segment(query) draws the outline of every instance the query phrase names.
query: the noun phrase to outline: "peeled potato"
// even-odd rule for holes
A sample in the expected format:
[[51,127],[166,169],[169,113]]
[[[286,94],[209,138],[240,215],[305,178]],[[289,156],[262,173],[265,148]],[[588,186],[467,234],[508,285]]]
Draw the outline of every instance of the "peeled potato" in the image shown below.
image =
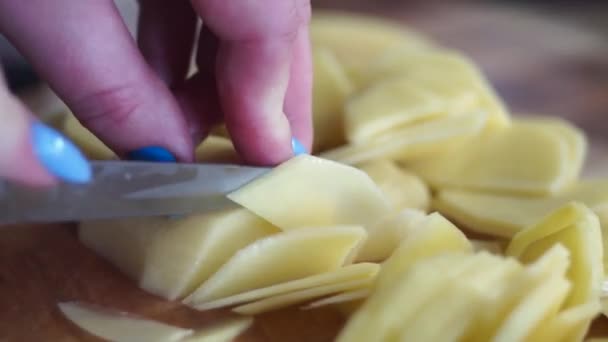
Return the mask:
[[241,162],[240,156],[236,151],[231,141],[227,138],[210,135],[195,149],[195,160],[199,163],[216,163],[237,164]]
[[258,239],[279,232],[276,227],[242,209],[238,209],[174,219],[162,218],[146,218],[94,221],[81,223],[79,229],[79,238],[87,246],[111,262],[128,275],[137,280],[143,289],[171,300],[187,295],[216,271],[237,251]]
[[303,309],[312,309],[319,308],[324,306],[340,304],[348,303],[362,300],[368,297],[371,292],[371,288],[363,288],[361,289],[353,290],[344,292],[336,295],[324,298],[313,302],[303,307]]
[[354,143],[363,143],[395,128],[406,124],[447,114],[444,103],[436,95],[421,87],[407,77],[389,78],[378,82],[359,93],[354,95],[346,102],[345,113],[345,132],[349,142]]
[[95,160],[104,160],[115,159],[116,157],[115,153],[93,134],[88,129],[84,127],[72,113],[68,113],[63,124],[62,131],[69,139],[77,145],[88,158]]
[[439,156],[407,165],[434,187],[452,187],[499,192],[539,195],[554,194],[563,189],[574,181],[576,176],[572,170],[576,167],[571,164],[570,149],[567,141],[552,124],[543,125],[517,120],[508,128],[490,131],[447,149]]
[[200,310],[206,310],[235,305],[281,295],[297,291],[305,290],[311,288],[345,282],[354,280],[367,279],[376,275],[379,269],[379,265],[371,263],[357,263],[359,264],[348,265],[329,272],[321,273],[298,279],[261,288],[227,297],[217,300],[204,303],[195,307]]
[[362,227],[352,226],[337,226],[333,227],[319,227],[296,229],[274,235],[260,240],[240,250],[195,291],[183,301],[191,306],[196,306],[245,292],[338,269],[349,261],[352,253],[366,237],[366,232]]
[[343,105],[347,97],[353,90],[353,86],[333,53],[327,48],[320,47],[313,50],[313,73],[314,77],[313,82],[313,117],[314,137],[313,152],[315,153],[341,145],[345,142],[343,115]]
[[379,159],[356,166],[366,173],[379,187],[390,201],[394,209],[411,208],[423,210],[428,210],[430,202],[430,192],[426,184],[416,175],[408,171],[397,166],[395,162],[385,159]]
[[310,226],[347,225],[352,224],[365,226],[386,215],[390,209],[390,204],[382,192],[364,172],[352,167],[308,155],[300,155],[280,165],[268,173],[228,195],[230,199],[284,230]]
[[173,342],[182,341],[195,332],[190,329],[186,329],[168,325],[160,322],[149,320],[124,313],[107,309],[95,308],[91,306],[73,302],[59,303],[59,308],[64,315],[71,321],[79,327],[91,334],[104,339],[117,342]]
[[392,130],[363,144],[349,144],[321,153],[320,157],[348,164],[358,164],[377,159],[389,158],[405,162],[423,158],[429,158],[436,155],[451,145],[459,141],[478,134],[485,127],[487,115],[485,112],[469,112],[460,116],[448,116]]
[[506,251],[507,254],[518,258],[524,262],[530,262],[535,260],[555,244],[561,244],[569,250],[571,261],[568,276],[573,288],[568,295],[564,308],[568,308],[598,300],[601,293],[601,287],[604,276],[602,236],[597,217],[594,213],[583,205],[578,203],[569,203],[546,217],[537,224],[526,229],[514,236]]

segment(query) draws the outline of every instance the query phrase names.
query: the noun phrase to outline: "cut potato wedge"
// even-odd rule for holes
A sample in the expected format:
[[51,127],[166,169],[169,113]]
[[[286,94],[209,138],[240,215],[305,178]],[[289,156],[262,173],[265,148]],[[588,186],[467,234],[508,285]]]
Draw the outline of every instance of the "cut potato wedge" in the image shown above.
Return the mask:
[[430,191],[425,183],[416,175],[397,166],[395,162],[387,159],[379,159],[356,166],[366,173],[379,187],[390,201],[394,209],[412,208],[423,210],[428,210],[430,203]]
[[453,144],[478,134],[485,127],[487,114],[483,112],[476,111],[467,113],[460,116],[448,116],[389,131],[385,134],[362,144],[349,144],[321,153],[320,157],[352,165],[359,164],[369,161],[386,158],[405,162],[409,162],[413,160],[429,158],[439,154]]
[[59,303],[59,308],[64,315],[77,326],[91,334],[110,341],[119,342],[173,342],[182,341],[194,333],[192,329],[186,329],[168,325],[163,323],[146,319],[122,312],[106,309],[97,308],[92,306],[74,302]]
[[372,263],[357,263],[359,264],[348,265],[328,272],[317,274],[307,277],[273,285],[227,297],[217,300],[204,303],[200,305],[194,307],[199,310],[206,310],[246,303],[297,291],[354,280],[368,279],[375,277],[379,270],[379,265]]
[[363,143],[384,133],[412,122],[428,119],[447,114],[445,104],[436,95],[421,87],[407,77],[389,78],[375,83],[365,90],[350,97],[346,104],[344,122],[347,140],[351,143]]
[[347,303],[363,300],[369,296],[371,292],[371,288],[363,288],[355,290],[348,291],[332,296],[321,299],[313,302],[303,307],[305,310],[318,308],[330,305],[342,304]]
[[300,155],[280,165],[271,171],[234,192],[227,197],[284,230],[289,230],[302,227],[341,225],[368,225],[387,215],[390,210],[390,204],[382,192],[364,172],[355,168],[309,155]]
[[75,116],[71,113],[67,113],[62,129],[63,133],[74,143],[78,146],[87,157],[94,160],[105,160],[116,159],[116,154],[91,132],[81,124]]
[[227,138],[216,136],[209,136],[195,149],[195,160],[199,163],[216,163],[237,164],[241,162],[241,159],[239,155],[236,151],[231,141]]
[[337,226],[333,227],[317,227],[292,230],[271,236],[260,240],[239,251],[195,291],[183,301],[191,306],[195,306],[253,290],[269,286],[335,270],[348,263],[352,253],[367,236],[364,228],[355,226]]
[[333,148],[345,143],[344,122],[343,108],[347,97],[353,90],[353,85],[346,75],[344,70],[337,60],[334,54],[328,48],[318,47],[313,50],[313,107],[313,120],[314,134],[313,153],[317,153],[328,149]]
[[238,209],[174,219],[156,218],[105,220],[80,223],[79,238],[87,246],[111,262],[128,275],[137,280],[143,289],[171,300],[187,295],[216,271],[235,253],[256,240],[279,232],[278,228],[242,209]]

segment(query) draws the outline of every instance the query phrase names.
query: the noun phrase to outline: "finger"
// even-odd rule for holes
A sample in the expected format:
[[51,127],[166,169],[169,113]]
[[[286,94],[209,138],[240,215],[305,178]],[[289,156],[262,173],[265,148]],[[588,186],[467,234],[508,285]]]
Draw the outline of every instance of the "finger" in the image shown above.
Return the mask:
[[10,180],[34,186],[46,186],[54,184],[57,177],[69,182],[87,182],[91,176],[90,167],[80,151],[65,138],[52,129],[36,121],[33,115],[13,96],[9,92],[2,80],[3,76],[0,71],[0,121],[3,125],[0,125],[0,177]]
[[72,109],[81,121],[113,149],[124,156],[128,152],[148,146],[158,146],[170,149],[180,160],[191,161],[193,156],[192,143],[178,104],[168,89],[144,61],[112,1],[107,0],[89,1],[55,0],[51,2],[43,0],[20,1],[0,0],[0,28],[32,63]]
[[305,147],[307,151],[311,151],[313,138],[312,117],[312,85],[313,77],[309,33],[307,25],[302,25],[299,31],[294,45],[291,62],[290,77],[285,100],[285,113],[290,123],[292,133]]
[[212,0],[193,0],[193,6],[210,30],[218,36],[220,43],[217,58],[216,73],[219,97],[227,127],[237,149],[247,162],[265,165],[277,164],[292,156],[291,143],[291,128],[283,110],[286,90],[288,85],[293,44],[301,23],[307,21],[305,8],[297,1],[273,0],[242,2],[237,3],[228,1]]
[[196,15],[188,1],[184,0],[173,1],[159,0],[140,0],[140,11],[138,25],[138,41],[139,47],[145,59],[168,86],[172,87],[184,81],[190,64],[196,27]]

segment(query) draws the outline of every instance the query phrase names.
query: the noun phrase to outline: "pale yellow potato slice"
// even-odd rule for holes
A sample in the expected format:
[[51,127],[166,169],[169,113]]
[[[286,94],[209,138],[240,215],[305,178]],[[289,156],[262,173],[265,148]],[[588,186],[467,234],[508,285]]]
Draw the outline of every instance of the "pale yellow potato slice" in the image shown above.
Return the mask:
[[420,159],[427,159],[439,154],[453,144],[478,134],[485,127],[487,114],[480,111],[472,111],[459,116],[448,116],[395,129],[362,144],[349,144],[321,153],[320,157],[351,165],[358,164],[373,160],[387,158],[405,162]]
[[461,252],[468,253],[472,252],[472,246],[464,234],[450,222],[438,213],[433,213],[420,223],[416,225],[416,229],[408,232],[392,255],[382,264],[380,273],[378,277],[377,287],[380,288],[394,282],[396,277],[404,272],[414,264],[426,258],[440,254],[451,252]]
[[302,227],[313,226],[348,225],[352,224],[366,226],[387,215],[390,209],[390,203],[375,183],[362,171],[346,165],[308,155],[300,155],[278,166],[271,171],[228,195],[228,198],[284,230],[289,230]]
[[313,149],[313,153],[317,153],[330,148],[333,148],[345,143],[344,122],[344,104],[348,95],[353,92],[353,85],[346,75],[342,65],[340,65],[335,56],[329,49],[322,47],[316,47],[313,51],[313,103],[312,101],[314,136]]
[[367,279],[376,275],[379,270],[379,265],[372,263],[359,263],[342,267],[335,270],[269,286],[208,302],[193,306],[199,310],[207,310],[255,301],[266,298],[311,288],[354,280]]
[[79,228],[79,238],[84,244],[115,265],[125,273],[139,282],[143,289],[171,300],[187,295],[211,275],[236,252],[258,239],[279,232],[279,229],[243,209],[237,209],[208,214],[196,215],[180,218],[144,218],[82,222]]
[[234,319],[197,330],[191,335],[179,341],[181,342],[233,342],[240,335],[248,329],[253,323],[253,319],[249,317],[239,317],[241,318]]
[[369,140],[393,129],[417,121],[434,118],[443,115],[447,115],[445,104],[438,96],[419,86],[406,76],[384,79],[371,85],[364,90],[351,96],[345,104],[344,128],[347,139],[350,143],[364,143]]
[[336,226],[332,227],[318,227],[295,229],[261,239],[240,250],[195,291],[183,301],[189,305],[194,306],[273,285],[335,270],[345,265],[353,252],[367,236],[364,228],[355,226]]
[[529,341],[582,341],[587,332],[592,321],[600,312],[601,307],[598,301],[591,301],[591,302],[564,310],[560,312],[554,317],[537,327],[536,331],[529,337]]
[[380,159],[357,165],[357,167],[369,175],[372,180],[377,184],[391,202],[394,209],[411,208],[423,210],[428,210],[430,203],[430,191],[425,183],[415,174],[398,166],[395,162],[387,159]]
[[257,315],[262,313],[280,309],[321,297],[341,292],[364,288],[369,288],[373,282],[374,277],[370,277],[366,279],[360,279],[347,281],[310,288],[284,294],[263,299],[250,303],[239,306],[233,309],[234,312],[245,315]]
[[63,123],[62,132],[73,142],[77,145],[88,158],[95,160],[105,160],[116,159],[116,154],[91,132],[81,124],[78,120],[72,113],[68,113]]
[[597,216],[589,209],[582,204],[573,202],[562,207],[546,217],[537,224],[526,229],[514,236],[507,249],[506,254],[516,257],[526,263],[532,262],[545,253],[548,249],[557,244],[561,244],[569,250],[571,262],[568,272],[568,278],[572,284],[572,288],[564,305],[565,309],[598,300],[600,296],[604,274],[602,236]]
[[538,195],[554,194],[574,182],[569,145],[553,124],[542,125],[536,122],[532,123],[515,119],[510,127],[498,130],[491,130],[447,149],[440,155],[407,165],[435,188],[441,188],[445,186],[499,192]]
[[405,209],[398,212],[392,213],[387,217],[374,224],[367,227],[368,237],[361,248],[357,253],[355,261],[383,261],[391,255],[400,244],[402,239],[408,234],[417,229],[419,225],[423,225],[427,218],[426,214],[422,211],[414,209]]
[[342,304],[347,303],[363,300],[369,296],[372,293],[371,288],[365,288],[348,291],[332,296],[321,299],[308,304],[301,308],[306,310],[318,308],[330,305]]
[[220,163],[233,164],[240,163],[241,159],[239,155],[236,151],[231,141],[227,138],[209,135],[196,149],[195,152],[195,161],[201,163]]
[[58,304],[60,310],[68,319],[82,329],[91,334],[109,341],[120,342],[167,342],[182,341],[193,334],[194,330],[172,326],[164,323],[146,319],[122,312],[108,309],[97,308],[92,306],[74,302],[64,302]]

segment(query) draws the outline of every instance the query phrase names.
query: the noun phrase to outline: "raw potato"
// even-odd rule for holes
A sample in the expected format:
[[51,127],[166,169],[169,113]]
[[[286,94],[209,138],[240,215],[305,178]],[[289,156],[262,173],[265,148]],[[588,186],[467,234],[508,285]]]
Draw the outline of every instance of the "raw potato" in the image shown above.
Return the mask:
[[227,297],[195,306],[197,310],[207,310],[255,301],[266,298],[325,285],[329,285],[354,280],[366,279],[375,276],[379,270],[379,265],[371,263],[359,263],[357,264],[349,265],[335,270],[306,277],[250,291]]
[[421,87],[407,77],[390,78],[377,82],[361,92],[350,97],[346,104],[344,122],[347,139],[351,143],[364,143],[371,139],[396,128],[411,123],[447,114],[444,104],[436,95]]
[[280,233],[260,240],[240,250],[193,293],[183,301],[191,306],[197,306],[212,301],[281,283],[335,270],[349,262],[353,252],[367,235],[363,227],[351,226],[337,226],[333,227],[321,227],[303,228]]
[[248,317],[243,317],[241,318],[235,319],[217,324],[213,326],[200,329],[196,331],[190,336],[183,339],[179,342],[233,342],[240,335],[248,329],[253,323],[253,319]]
[[115,153],[79,122],[77,118],[71,113],[67,113],[62,130],[65,135],[73,142],[82,149],[82,152],[89,158],[96,160],[103,160],[116,159]]
[[366,173],[375,182],[392,204],[394,209],[412,208],[427,211],[430,204],[430,192],[426,184],[416,175],[407,170],[401,168],[393,161],[386,159],[379,159],[356,166]]
[[309,155],[300,155],[278,166],[268,173],[228,195],[230,199],[284,230],[313,226],[350,225],[368,225],[386,215],[390,209],[390,204],[382,192],[364,172],[355,168]]
[[430,159],[424,160],[408,165],[418,174],[436,188],[453,187],[498,192],[538,195],[547,195],[556,193],[572,183],[578,175],[572,171],[579,166],[571,164],[571,150],[567,140],[553,124],[530,123],[522,120],[515,120],[510,127],[498,130],[491,130],[445,150],[442,154]]
[[423,211],[412,209],[404,209],[389,216],[372,225],[367,228],[368,237],[362,247],[358,252],[355,260],[358,262],[365,261],[372,261],[376,262],[383,261],[393,254],[395,250],[399,245],[404,237],[416,230],[419,226],[423,224],[427,217]]
[[349,144],[325,152],[319,155],[323,158],[334,160],[342,163],[354,165],[378,159],[389,158],[400,161],[406,162],[423,158],[429,158],[436,155],[451,145],[469,137],[477,135],[485,126],[487,116],[486,112],[477,111],[457,116],[449,116],[389,131],[385,134],[369,141],[364,144]]
[[561,244],[569,250],[571,259],[568,277],[572,284],[572,288],[564,305],[565,309],[599,300],[604,274],[602,237],[597,216],[590,210],[580,203],[571,203],[564,206],[542,220],[537,224],[522,231],[514,236],[505,254],[516,257],[526,263],[534,261],[555,244]]
[[195,149],[195,160],[199,163],[208,163],[237,164],[241,162],[240,156],[236,151],[231,141],[227,138],[216,136],[209,136]]
[[110,341],[119,342],[172,342],[182,341],[187,337],[193,334],[194,330],[181,328],[150,320],[128,314],[107,309],[96,308],[86,305],[74,302],[65,302],[58,304],[61,311],[67,318],[79,327],[91,334]]
[[348,303],[362,300],[368,297],[371,292],[371,288],[362,288],[364,289],[359,289],[345,292],[332,296],[321,299],[313,302],[303,307],[304,310],[319,308],[324,306],[340,304]]
[[256,240],[279,232],[278,228],[242,209],[237,209],[176,219],[162,218],[149,218],[93,221],[81,223],[79,230],[80,240],[87,246],[111,262],[128,275],[137,280],[142,288],[150,292],[171,300],[187,295],[216,271],[235,253]]
[[313,73],[314,77],[313,82],[313,113],[314,139],[313,152],[316,153],[339,146],[345,142],[343,115],[343,105],[347,97],[353,90],[353,86],[333,53],[327,48],[320,47],[313,50]]

